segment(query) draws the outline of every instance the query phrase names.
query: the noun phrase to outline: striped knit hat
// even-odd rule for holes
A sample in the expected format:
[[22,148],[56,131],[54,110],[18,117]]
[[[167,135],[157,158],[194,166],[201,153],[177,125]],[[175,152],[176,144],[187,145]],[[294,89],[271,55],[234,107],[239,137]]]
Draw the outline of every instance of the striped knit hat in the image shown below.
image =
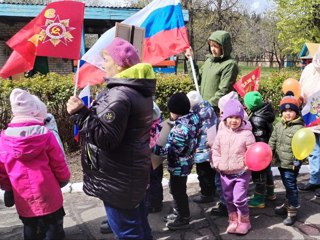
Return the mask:
[[299,114],[300,116],[299,104],[297,100],[294,96],[293,92],[289,91],[288,91],[285,96],[281,99],[280,104],[280,111],[281,113],[287,109],[290,109],[296,112],[298,116]]

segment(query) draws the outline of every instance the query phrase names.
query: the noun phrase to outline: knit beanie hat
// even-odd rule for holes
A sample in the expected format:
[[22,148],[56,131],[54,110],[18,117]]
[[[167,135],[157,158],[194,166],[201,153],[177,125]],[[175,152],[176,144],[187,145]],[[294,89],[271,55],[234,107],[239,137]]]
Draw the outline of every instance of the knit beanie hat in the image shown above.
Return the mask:
[[197,91],[190,91],[187,95],[188,98],[190,102],[191,108],[191,109],[196,105],[203,101],[203,100],[199,92]]
[[161,114],[161,110],[160,109],[156,103],[157,102],[153,102],[153,121],[154,121],[160,118]]
[[237,116],[241,118],[242,121],[244,117],[244,110],[242,104],[238,101],[240,100],[233,99],[231,99],[225,103],[223,110],[223,112],[221,120],[223,121],[229,117],[233,116]]
[[47,113],[47,109],[44,103],[37,97],[24,90],[17,88],[12,91],[10,95],[10,99],[11,107],[13,115],[13,120],[12,118],[11,122],[18,122],[31,121],[33,120],[38,121],[43,123]]
[[233,91],[231,91],[231,92],[227,94],[220,98],[218,102],[218,106],[221,112],[223,110],[225,103],[231,99],[235,99],[238,100],[238,96],[237,92]]
[[105,49],[115,62],[118,65],[122,67],[130,67],[138,63],[140,63],[140,59],[138,54],[138,50],[131,44],[127,41],[121,38],[117,37],[105,48]]
[[188,114],[190,111],[190,102],[186,94],[181,92],[180,93],[176,93],[172,95],[169,99],[167,103],[167,106],[170,112],[173,113],[177,114],[182,116]]
[[47,107],[37,96],[33,95],[31,95],[35,98],[36,98],[39,109],[39,113],[36,116],[37,118],[42,119],[46,119],[47,117]]
[[298,100],[294,97],[294,95],[292,91],[288,91],[285,96],[281,99],[280,104],[280,111],[281,113],[287,109],[290,109],[296,112],[297,115],[300,115],[299,104]]
[[263,103],[261,94],[260,93],[256,91],[251,91],[253,92],[248,92],[244,97],[244,103],[247,108],[251,111],[254,111],[262,107]]

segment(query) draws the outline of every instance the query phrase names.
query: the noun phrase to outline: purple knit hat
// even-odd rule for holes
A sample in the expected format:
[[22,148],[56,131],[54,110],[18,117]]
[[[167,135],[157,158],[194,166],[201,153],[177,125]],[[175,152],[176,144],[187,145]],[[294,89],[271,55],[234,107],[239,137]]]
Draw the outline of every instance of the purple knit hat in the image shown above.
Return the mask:
[[118,65],[122,67],[130,67],[141,62],[138,54],[138,50],[131,44],[127,41],[121,38],[117,37],[105,48],[105,49],[115,62]]
[[242,105],[238,100],[234,99],[229,99],[225,104],[223,108],[223,114],[221,120],[223,121],[227,118],[231,116],[237,116],[241,118],[243,121],[244,115],[244,110]]

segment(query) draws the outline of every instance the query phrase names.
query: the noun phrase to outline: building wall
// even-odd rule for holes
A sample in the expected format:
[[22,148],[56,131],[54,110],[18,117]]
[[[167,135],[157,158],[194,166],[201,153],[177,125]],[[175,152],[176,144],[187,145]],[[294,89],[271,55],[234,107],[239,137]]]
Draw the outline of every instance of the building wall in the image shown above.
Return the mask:
[[[12,49],[6,45],[6,41],[8,40],[16,33],[22,28],[24,27],[26,23],[21,23],[11,24],[13,23],[8,24],[3,22],[0,22],[0,67],[1,69],[10,55],[12,51]],[[68,59],[53,58],[49,57],[48,56],[48,60],[49,70],[51,72],[56,72],[62,74],[67,74],[71,73],[73,68],[72,65],[72,60]]]
[[68,59],[54,58],[50,58],[49,56],[48,60],[49,70],[51,72],[55,72],[61,74],[70,74],[72,71],[73,66],[72,64],[72,60]]
[[10,39],[16,32],[24,26],[24,24],[22,23],[12,24],[8,24],[1,22],[0,23],[0,30],[1,28],[0,35],[0,67],[2,67],[10,55],[12,51],[11,48],[6,45],[6,41]]

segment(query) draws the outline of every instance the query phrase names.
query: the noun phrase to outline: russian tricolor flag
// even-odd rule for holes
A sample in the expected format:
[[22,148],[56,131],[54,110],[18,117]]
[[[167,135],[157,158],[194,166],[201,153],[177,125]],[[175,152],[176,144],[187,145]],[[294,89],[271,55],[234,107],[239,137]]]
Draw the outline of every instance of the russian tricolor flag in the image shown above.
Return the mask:
[[[79,97],[83,102],[86,107],[89,108],[91,104],[92,99],[90,93],[90,86],[88,85],[80,92]],[[79,141],[79,133],[78,126],[76,125],[74,125],[74,137],[77,142]]]
[[[154,0],[144,8],[121,23],[145,28],[145,37],[143,58],[142,62],[146,62],[152,64],[156,64],[173,55],[181,53],[190,46],[189,44],[186,26],[185,26],[183,17],[182,8],[179,0]],[[103,82],[103,78],[105,74],[103,68],[103,60],[101,54],[102,50],[111,43],[115,36],[115,26],[104,33],[98,40],[80,60],[85,61],[79,71],[78,87],[83,88],[88,84],[93,85]]]
[[302,116],[306,126],[309,127],[313,127],[319,125],[320,125],[320,91],[317,91],[312,95],[308,97],[306,105],[304,107],[301,112],[302,114]]

